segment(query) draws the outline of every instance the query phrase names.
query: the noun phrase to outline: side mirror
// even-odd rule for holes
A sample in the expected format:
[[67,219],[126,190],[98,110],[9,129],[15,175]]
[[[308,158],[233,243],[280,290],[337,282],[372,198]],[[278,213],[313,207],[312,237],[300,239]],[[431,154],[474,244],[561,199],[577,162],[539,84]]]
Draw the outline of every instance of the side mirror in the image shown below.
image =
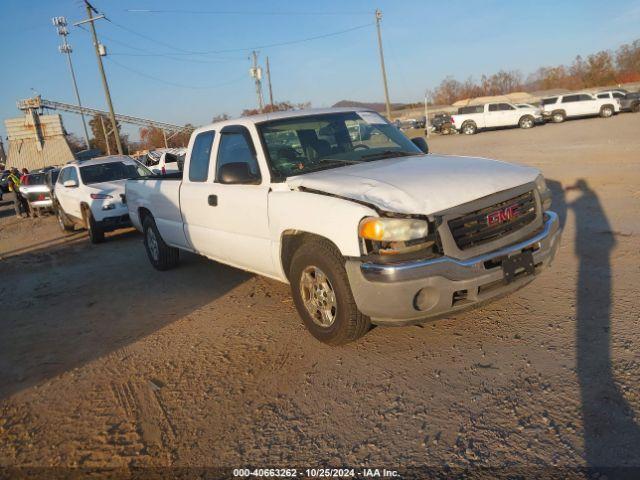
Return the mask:
[[73,188],[78,187],[78,183],[77,180],[70,179],[65,181],[64,180],[63,186],[67,188]]
[[424,137],[416,137],[412,138],[412,142],[424,153],[428,155],[429,151],[428,145]]
[[219,170],[218,179],[219,182],[225,184],[252,184],[259,183],[259,177],[255,175],[250,171],[248,163],[244,162],[235,162],[222,165]]

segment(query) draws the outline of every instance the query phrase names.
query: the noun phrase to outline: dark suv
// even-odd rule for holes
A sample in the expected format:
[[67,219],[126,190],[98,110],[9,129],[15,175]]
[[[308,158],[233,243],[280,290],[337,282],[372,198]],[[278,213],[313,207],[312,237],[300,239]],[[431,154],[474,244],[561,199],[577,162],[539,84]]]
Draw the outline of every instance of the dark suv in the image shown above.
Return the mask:
[[628,92],[624,97],[619,99],[622,112],[623,111],[640,112],[640,92]]

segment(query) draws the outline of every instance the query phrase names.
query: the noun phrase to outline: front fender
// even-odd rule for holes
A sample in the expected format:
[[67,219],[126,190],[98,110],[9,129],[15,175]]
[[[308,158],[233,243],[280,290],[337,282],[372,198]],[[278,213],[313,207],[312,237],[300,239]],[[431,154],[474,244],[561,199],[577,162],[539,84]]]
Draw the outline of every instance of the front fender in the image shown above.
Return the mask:
[[335,244],[344,257],[357,257],[361,256],[358,234],[359,221],[366,216],[376,216],[377,212],[373,208],[350,200],[317,193],[294,191],[276,191],[269,194],[269,217],[271,238],[273,239],[273,258],[279,260],[275,262],[279,267],[282,278],[286,278],[280,261],[283,235],[292,231],[310,233],[326,238]]

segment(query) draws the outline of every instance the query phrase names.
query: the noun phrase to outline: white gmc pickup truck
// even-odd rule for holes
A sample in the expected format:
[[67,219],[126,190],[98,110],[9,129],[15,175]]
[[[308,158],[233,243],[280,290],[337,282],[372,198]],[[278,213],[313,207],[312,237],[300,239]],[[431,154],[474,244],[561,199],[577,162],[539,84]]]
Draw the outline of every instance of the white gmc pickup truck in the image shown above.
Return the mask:
[[469,307],[521,288],[550,264],[558,248],[561,234],[557,215],[549,210],[551,195],[539,170],[488,159],[427,154],[425,139],[411,141],[376,112],[353,109],[328,109],[274,113],[221,122],[197,129],[190,140],[183,172],[164,177],[151,176],[126,181],[126,200],[132,224],[143,233],[147,255],[155,268],[162,270],[176,266],[182,249],[290,284],[295,305],[309,331],[318,339],[329,344],[342,344],[363,336],[373,324],[397,325],[421,322]]

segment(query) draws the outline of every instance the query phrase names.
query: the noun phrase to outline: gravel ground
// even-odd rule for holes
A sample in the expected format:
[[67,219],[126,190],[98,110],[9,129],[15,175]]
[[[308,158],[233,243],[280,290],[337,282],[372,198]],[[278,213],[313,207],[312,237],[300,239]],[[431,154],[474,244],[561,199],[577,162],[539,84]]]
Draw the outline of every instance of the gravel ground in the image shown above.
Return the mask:
[[288,286],[186,254],[180,268],[163,274],[150,268],[140,237],[135,231],[115,232],[102,245],[90,246],[85,232],[61,235],[53,217],[16,220],[7,196],[0,206],[0,293],[3,303],[0,326],[0,466],[145,467],[343,465],[397,468],[401,466],[533,468],[596,466],[640,466],[640,336],[640,266],[640,114],[623,114],[611,119],[588,119],[522,130],[493,131],[474,135],[430,138],[432,152],[493,157],[542,168],[554,192],[554,207],[564,222],[563,242],[554,266],[525,289],[487,306],[421,326],[373,329],[362,341],[339,348],[322,345],[307,334],[293,308]]

